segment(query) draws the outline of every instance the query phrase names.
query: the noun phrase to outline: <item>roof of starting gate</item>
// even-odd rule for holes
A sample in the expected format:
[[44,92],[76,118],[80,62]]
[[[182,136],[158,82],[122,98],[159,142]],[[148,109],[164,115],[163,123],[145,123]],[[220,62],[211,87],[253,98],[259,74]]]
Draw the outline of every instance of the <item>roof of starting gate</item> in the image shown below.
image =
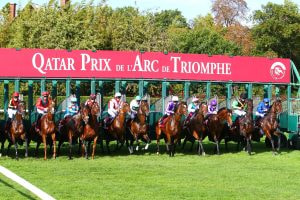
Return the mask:
[[34,49],[14,49],[0,48],[0,60],[1,78],[22,78],[26,79],[55,78],[65,78],[84,79],[88,78],[103,79],[146,79],[182,81],[202,81],[243,82],[270,83],[278,83],[289,84],[295,75],[299,84],[299,75],[295,66],[289,59],[275,58],[271,59],[263,57],[252,57],[234,56],[195,54],[167,53],[157,52],[121,51],[99,51],[77,50],[70,51],[66,50]]

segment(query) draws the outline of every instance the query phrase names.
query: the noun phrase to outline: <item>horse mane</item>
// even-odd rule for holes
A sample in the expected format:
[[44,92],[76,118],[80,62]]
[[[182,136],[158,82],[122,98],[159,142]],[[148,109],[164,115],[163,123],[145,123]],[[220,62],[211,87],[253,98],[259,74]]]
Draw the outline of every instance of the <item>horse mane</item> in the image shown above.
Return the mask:
[[224,111],[225,110],[229,110],[227,111],[231,112],[231,110],[225,107],[221,107],[223,108],[219,109],[217,113],[219,114],[219,113]]
[[182,101],[181,101],[177,103],[175,107],[174,112],[178,112],[177,111],[179,107],[179,105],[186,105],[187,106],[186,102]]

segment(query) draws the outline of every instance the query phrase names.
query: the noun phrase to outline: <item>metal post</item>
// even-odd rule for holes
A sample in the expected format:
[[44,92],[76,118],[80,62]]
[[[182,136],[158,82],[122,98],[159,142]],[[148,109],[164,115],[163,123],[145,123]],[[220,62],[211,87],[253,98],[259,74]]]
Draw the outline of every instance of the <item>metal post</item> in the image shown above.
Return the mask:
[[66,79],[66,97],[69,97],[71,92],[71,88],[70,83],[71,85],[71,79],[67,78],[69,79]]
[[227,108],[231,108],[231,104],[232,92],[232,83],[227,83],[226,85],[227,89],[226,102]]
[[19,79],[15,79],[14,84],[15,87],[14,88],[15,91],[18,92],[20,91],[20,80]]
[[118,92],[120,92],[120,82],[121,81],[117,80],[115,82],[115,93]]
[[91,94],[96,94],[96,88],[95,83],[95,79],[92,79],[91,82]]
[[29,120],[31,125],[33,121],[32,122],[31,114],[33,110],[33,82],[32,80],[28,80],[28,106]]
[[251,83],[247,84],[246,88],[247,86],[247,97],[248,99],[252,99],[253,95],[253,85],[254,84]]
[[268,96],[267,96],[270,100],[272,97],[272,85],[268,85]]
[[211,97],[211,82],[207,82],[206,85],[206,100],[209,100]]
[[51,95],[53,99],[57,97],[57,80],[52,80],[52,88]]
[[78,105],[80,105],[80,85],[81,81],[80,80],[76,80],[75,85],[76,90],[75,88],[76,92],[75,90]]
[[143,80],[139,80],[139,85],[138,83],[139,87],[138,85],[139,91],[139,96],[143,97],[144,95],[144,81]]
[[291,85],[288,85],[287,88],[287,105],[288,115],[292,114],[291,113],[291,95],[292,97],[291,92]]
[[146,95],[144,94],[148,93],[148,86],[149,82],[147,81],[143,81],[143,94]]
[[163,81],[162,84],[162,114],[164,112],[165,102],[165,98],[167,97],[168,87],[169,83],[165,81]]
[[275,95],[277,98],[280,97],[280,89],[277,85],[275,88]]
[[46,82],[45,79],[41,79],[41,83],[40,81],[41,85],[40,90],[41,88],[41,93],[45,91],[46,89],[45,90],[46,86]]
[[[99,81],[98,83],[99,87],[100,99],[101,103],[100,101],[101,105],[100,104],[101,112],[104,106],[103,105],[103,100],[104,88],[103,90],[104,81]],[[101,118],[101,115],[100,116]]]
[[127,82],[125,81],[121,81],[121,86],[120,90],[122,94],[126,94],[126,86]]
[[9,82],[8,80],[4,80],[4,118],[6,121],[7,117],[7,112],[9,100]]
[[184,82],[184,99],[187,100],[189,98],[190,94],[190,87],[191,83],[189,81],[185,81],[187,82]]

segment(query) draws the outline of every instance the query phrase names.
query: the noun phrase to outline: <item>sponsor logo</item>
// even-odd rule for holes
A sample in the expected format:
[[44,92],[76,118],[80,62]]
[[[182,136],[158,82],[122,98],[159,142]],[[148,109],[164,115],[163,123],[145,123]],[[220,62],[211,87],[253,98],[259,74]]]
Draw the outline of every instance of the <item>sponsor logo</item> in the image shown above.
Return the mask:
[[284,78],[286,72],[286,68],[284,64],[280,62],[276,62],[274,63],[273,63],[270,69],[270,73],[273,79],[275,80],[279,80],[283,78]]

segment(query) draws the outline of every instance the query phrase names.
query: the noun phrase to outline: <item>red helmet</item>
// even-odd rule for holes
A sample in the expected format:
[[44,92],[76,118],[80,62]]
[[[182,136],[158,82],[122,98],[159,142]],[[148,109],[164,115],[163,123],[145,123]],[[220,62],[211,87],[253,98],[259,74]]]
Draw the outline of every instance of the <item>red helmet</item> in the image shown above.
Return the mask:
[[19,97],[19,93],[18,92],[14,92],[13,95],[13,97]]
[[95,100],[96,99],[96,95],[95,94],[91,94],[90,97],[90,99]]
[[49,96],[49,92],[48,91],[44,91],[43,93],[42,91],[42,96]]

